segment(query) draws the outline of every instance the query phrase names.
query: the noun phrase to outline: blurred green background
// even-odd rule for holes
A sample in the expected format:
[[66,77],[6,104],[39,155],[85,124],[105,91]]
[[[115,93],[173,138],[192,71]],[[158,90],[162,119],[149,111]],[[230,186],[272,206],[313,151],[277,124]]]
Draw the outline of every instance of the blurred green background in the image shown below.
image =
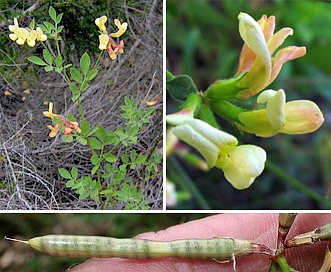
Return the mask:
[[[233,76],[237,69],[239,56],[243,43],[239,35],[237,15],[241,12],[246,12],[257,20],[264,14],[276,16],[276,27],[275,32],[284,27],[292,27],[295,33],[287,39],[281,48],[289,45],[306,46],[307,54],[303,57],[285,64],[280,74],[268,88],[275,89],[284,88],[288,101],[298,99],[309,99],[318,104],[324,114],[325,122],[317,132],[304,135],[287,135],[281,134],[265,139],[242,133],[220,118],[219,123],[239,139],[241,143],[259,145],[267,151],[268,163],[262,175],[258,177],[250,188],[242,191],[235,190],[225,179],[221,170],[215,168],[206,173],[193,168],[178,158],[171,156],[167,162],[167,178],[176,184],[179,200],[174,209],[321,209],[330,208],[329,194],[331,177],[331,141],[330,134],[331,66],[331,1],[287,1],[283,0],[263,1],[208,1],[188,0],[182,1],[168,0],[166,17],[167,37],[167,69],[175,75],[187,74],[192,77],[199,90],[204,90],[216,80]],[[179,104],[167,96],[167,114],[179,111]],[[308,187],[310,191],[304,192],[301,185]],[[322,201],[318,200],[316,194],[322,197]],[[291,183],[293,177],[298,184]]]
[[41,271],[54,272],[65,271],[69,268],[84,261],[86,259],[76,258],[57,258],[44,255],[25,245],[8,241],[3,239],[4,236],[26,240],[38,236],[50,234],[63,234],[92,235],[109,236],[119,238],[130,238],[143,232],[158,231],[177,224],[200,218],[206,217],[206,214],[108,214],[104,213],[100,214],[46,214],[26,213],[24,214],[0,214],[0,271],[7,272],[12,271],[37,272]]

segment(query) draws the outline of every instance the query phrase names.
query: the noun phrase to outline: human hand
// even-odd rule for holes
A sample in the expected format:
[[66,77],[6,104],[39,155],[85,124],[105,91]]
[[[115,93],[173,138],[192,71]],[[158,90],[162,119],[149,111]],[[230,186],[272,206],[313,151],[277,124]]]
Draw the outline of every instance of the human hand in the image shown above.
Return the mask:
[[[160,241],[166,241],[182,239],[199,238],[228,237],[249,240],[267,245],[271,248],[276,248],[278,225],[278,214],[265,213],[265,214],[248,213],[242,214],[231,213],[212,216],[178,225],[169,228],[158,232],[140,234],[136,238]],[[73,272],[114,272],[123,271],[148,272],[152,271],[165,272],[173,272],[177,271],[184,272],[202,271],[214,272],[221,270],[225,272],[229,271],[234,271],[232,261],[221,263],[214,260],[197,260],[174,258],[146,259],[140,260],[132,259],[110,258],[92,258],[70,270]],[[317,271],[322,265],[325,253],[326,242],[315,244],[315,245],[286,249],[286,257],[290,266],[300,271]],[[325,224],[331,222],[331,214],[298,214],[294,223],[288,235],[288,239],[298,234],[307,232]],[[256,254],[236,259],[236,271],[268,271],[270,260],[266,255]]]

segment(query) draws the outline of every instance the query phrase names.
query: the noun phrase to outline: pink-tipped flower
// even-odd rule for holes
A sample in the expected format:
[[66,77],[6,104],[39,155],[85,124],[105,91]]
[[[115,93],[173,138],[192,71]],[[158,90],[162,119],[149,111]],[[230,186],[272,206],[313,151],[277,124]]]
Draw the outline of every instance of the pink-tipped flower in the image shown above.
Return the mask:
[[285,62],[304,56],[306,52],[306,47],[289,46],[282,49],[278,50],[288,36],[293,34],[293,30],[287,27],[282,29],[275,33],[275,17],[263,15],[261,19],[256,22],[250,15],[241,12],[238,17],[239,21],[239,31],[244,43],[240,56],[238,70],[234,77],[226,80],[222,79],[212,83],[203,95],[205,100],[209,103],[213,103],[220,100],[237,98],[238,99],[245,99],[255,95],[264,89],[275,80]]
[[324,121],[323,114],[314,102],[307,100],[300,100],[288,102],[285,101],[285,92],[281,89],[277,91],[267,90],[260,94],[257,101],[259,103],[266,103],[266,108],[264,109],[243,112],[238,115],[238,121],[237,126],[244,131],[254,134],[261,137],[270,137],[276,135],[277,133],[294,134],[302,134],[314,132],[321,126]]
[[284,63],[291,60],[304,56],[306,52],[306,47],[289,46],[275,52],[284,42],[287,37],[293,34],[293,29],[286,27],[274,33],[275,27],[275,17],[270,15],[269,19],[265,14],[257,23],[250,15],[241,12],[238,17],[239,19],[239,28],[240,34],[245,43],[242,49],[239,61],[239,65],[237,75],[243,75],[239,80],[237,84],[244,89],[238,93],[237,97],[243,99],[250,97],[259,92],[272,83],[279,73]]
[[54,127],[50,125],[46,126],[51,130],[49,134],[49,137],[54,138],[56,136],[60,126],[60,123],[58,123],[58,125],[57,123]]
[[54,127],[50,125],[46,126],[52,131],[48,134],[51,138],[55,137],[60,128],[63,127],[63,131],[64,133],[68,138],[71,134],[72,130],[73,130],[79,133],[81,132],[81,130],[78,123],[74,121],[71,121],[63,116],[58,114],[54,114],[53,111],[53,104],[54,103],[50,102],[48,111],[44,111],[43,114],[45,116],[52,119],[54,119],[52,118],[60,119],[56,121],[56,125]]

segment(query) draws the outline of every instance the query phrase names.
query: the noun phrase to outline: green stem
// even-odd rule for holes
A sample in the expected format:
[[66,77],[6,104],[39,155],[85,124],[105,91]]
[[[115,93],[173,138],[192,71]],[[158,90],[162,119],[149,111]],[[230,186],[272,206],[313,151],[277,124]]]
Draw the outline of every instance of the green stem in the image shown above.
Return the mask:
[[291,272],[291,268],[288,264],[286,259],[285,256],[278,256],[275,261],[276,261],[281,269],[282,272]]
[[238,115],[241,113],[246,111],[246,110],[236,106],[225,100],[220,100],[218,101],[209,103],[209,105],[212,111],[219,116],[225,118],[238,122]]
[[175,78],[175,77],[170,71],[169,72],[167,68],[166,71],[166,76],[167,80],[169,80]]
[[194,198],[202,209],[209,210],[211,209],[208,203],[198,189],[194,183],[185,171],[180,165],[178,161],[172,156],[169,159],[169,166],[171,163],[171,165],[170,169],[168,166],[168,170],[173,169],[172,171],[176,174],[173,175],[176,177],[176,180],[180,181],[180,184],[183,188],[191,193],[193,198]]
[[328,208],[330,209],[331,207],[331,202],[328,201],[319,194],[312,190],[308,187],[306,186],[298,180],[290,175],[279,167],[270,161],[268,160],[266,163],[266,168],[268,169],[277,175],[286,182],[290,184],[296,188],[320,203],[324,205]]
[[[78,106],[80,114],[82,121],[85,121],[85,117],[84,112],[80,98],[78,98],[77,101]],[[99,64],[101,59],[102,53],[103,55],[103,50],[102,50],[99,55],[96,62],[95,63],[92,69],[96,69],[96,68]],[[90,140],[88,136],[86,139],[89,147],[91,151],[91,154],[94,155],[95,153]],[[101,175],[100,168],[98,168],[97,173],[97,178],[99,183],[101,183]],[[86,81],[86,78],[84,78],[84,79],[80,87],[80,88],[79,92],[82,93],[82,85],[83,87]],[[102,155],[103,149],[100,156],[101,157]]]

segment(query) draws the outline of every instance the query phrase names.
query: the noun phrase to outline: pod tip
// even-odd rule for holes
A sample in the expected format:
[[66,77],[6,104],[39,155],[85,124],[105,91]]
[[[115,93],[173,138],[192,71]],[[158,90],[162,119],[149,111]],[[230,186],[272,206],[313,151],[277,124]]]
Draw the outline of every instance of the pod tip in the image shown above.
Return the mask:
[[8,236],[4,236],[4,239],[12,241],[21,243],[28,244],[28,241],[21,240],[7,237]]

